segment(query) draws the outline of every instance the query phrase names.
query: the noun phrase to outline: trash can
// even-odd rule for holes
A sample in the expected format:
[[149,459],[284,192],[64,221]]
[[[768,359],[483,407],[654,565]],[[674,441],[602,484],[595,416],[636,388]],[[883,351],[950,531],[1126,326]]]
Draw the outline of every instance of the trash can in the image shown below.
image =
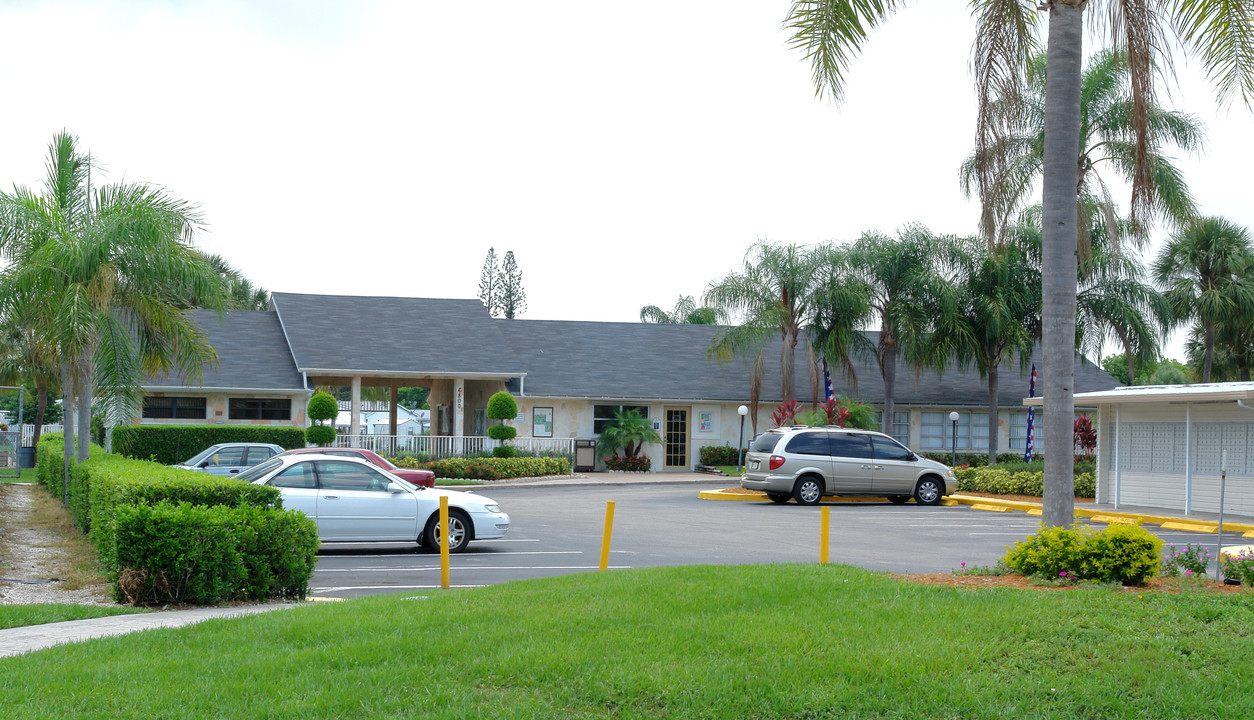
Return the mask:
[[589,472],[594,471],[596,459],[596,440],[585,440],[575,439],[575,449],[574,472]]
[[19,468],[31,468],[35,467],[35,460],[36,456],[34,447],[21,447],[19,451]]

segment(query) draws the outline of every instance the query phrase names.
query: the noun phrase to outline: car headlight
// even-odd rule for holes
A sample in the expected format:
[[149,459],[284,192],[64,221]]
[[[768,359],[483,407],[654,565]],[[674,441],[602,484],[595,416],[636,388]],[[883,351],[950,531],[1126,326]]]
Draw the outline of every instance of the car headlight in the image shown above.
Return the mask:
[[947,472],[948,476],[956,478],[955,474],[952,468],[951,468],[947,470]]
[[500,506],[496,504],[485,504],[484,507],[487,512],[494,513],[500,513],[501,511]]

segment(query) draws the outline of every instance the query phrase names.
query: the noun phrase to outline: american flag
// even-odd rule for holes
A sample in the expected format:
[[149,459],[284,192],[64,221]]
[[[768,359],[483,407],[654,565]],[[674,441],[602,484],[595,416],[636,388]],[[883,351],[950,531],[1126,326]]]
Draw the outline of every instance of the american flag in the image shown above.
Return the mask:
[[[1033,453],[1034,427],[1034,407],[1029,407],[1027,414],[1027,433],[1026,437],[1025,462],[1031,462]],[[1034,391],[1037,374],[1034,363],[1031,370],[1029,393],[1029,398],[1034,397]]]
[[828,370],[826,360],[824,357],[822,361],[823,365],[823,377],[825,392],[824,399],[827,400],[833,399],[834,395]]

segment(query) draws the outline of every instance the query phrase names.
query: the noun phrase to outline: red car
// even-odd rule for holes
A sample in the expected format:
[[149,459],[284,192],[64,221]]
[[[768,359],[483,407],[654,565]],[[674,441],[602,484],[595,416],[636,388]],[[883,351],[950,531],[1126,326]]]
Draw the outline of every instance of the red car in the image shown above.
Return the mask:
[[335,448],[311,447],[288,450],[280,454],[285,455],[311,453],[358,458],[385,470],[417,487],[434,487],[434,472],[427,470],[403,468],[397,467],[386,459],[370,450],[361,448]]

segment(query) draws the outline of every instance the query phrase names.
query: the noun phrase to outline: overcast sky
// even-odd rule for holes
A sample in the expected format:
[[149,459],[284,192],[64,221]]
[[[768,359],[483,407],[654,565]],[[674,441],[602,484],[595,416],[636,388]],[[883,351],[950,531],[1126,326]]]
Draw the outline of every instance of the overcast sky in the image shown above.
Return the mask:
[[[154,182],[201,206],[209,225],[199,242],[271,291],[474,298],[485,252],[513,250],[523,274],[530,319],[635,321],[644,304],[670,308],[680,294],[695,295],[739,265],[754,239],[799,243],[852,239],[871,228],[889,232],[914,221],[943,233],[975,233],[978,209],[959,192],[957,167],[971,149],[975,114],[968,55],[974,32],[963,3],[922,3],[902,11],[875,35],[852,69],[845,101],[840,107],[814,96],[807,64],[786,45],[787,0],[573,1],[386,2],[137,0],[83,3],[0,0],[0,50],[5,76],[0,146],[0,185],[39,185],[49,139],[66,127],[105,165],[109,179]],[[1195,65],[1184,67],[1171,103],[1202,118],[1208,131],[1205,155],[1180,160],[1202,209],[1254,228],[1250,170],[1254,165],[1254,122],[1245,106],[1218,109]]]

